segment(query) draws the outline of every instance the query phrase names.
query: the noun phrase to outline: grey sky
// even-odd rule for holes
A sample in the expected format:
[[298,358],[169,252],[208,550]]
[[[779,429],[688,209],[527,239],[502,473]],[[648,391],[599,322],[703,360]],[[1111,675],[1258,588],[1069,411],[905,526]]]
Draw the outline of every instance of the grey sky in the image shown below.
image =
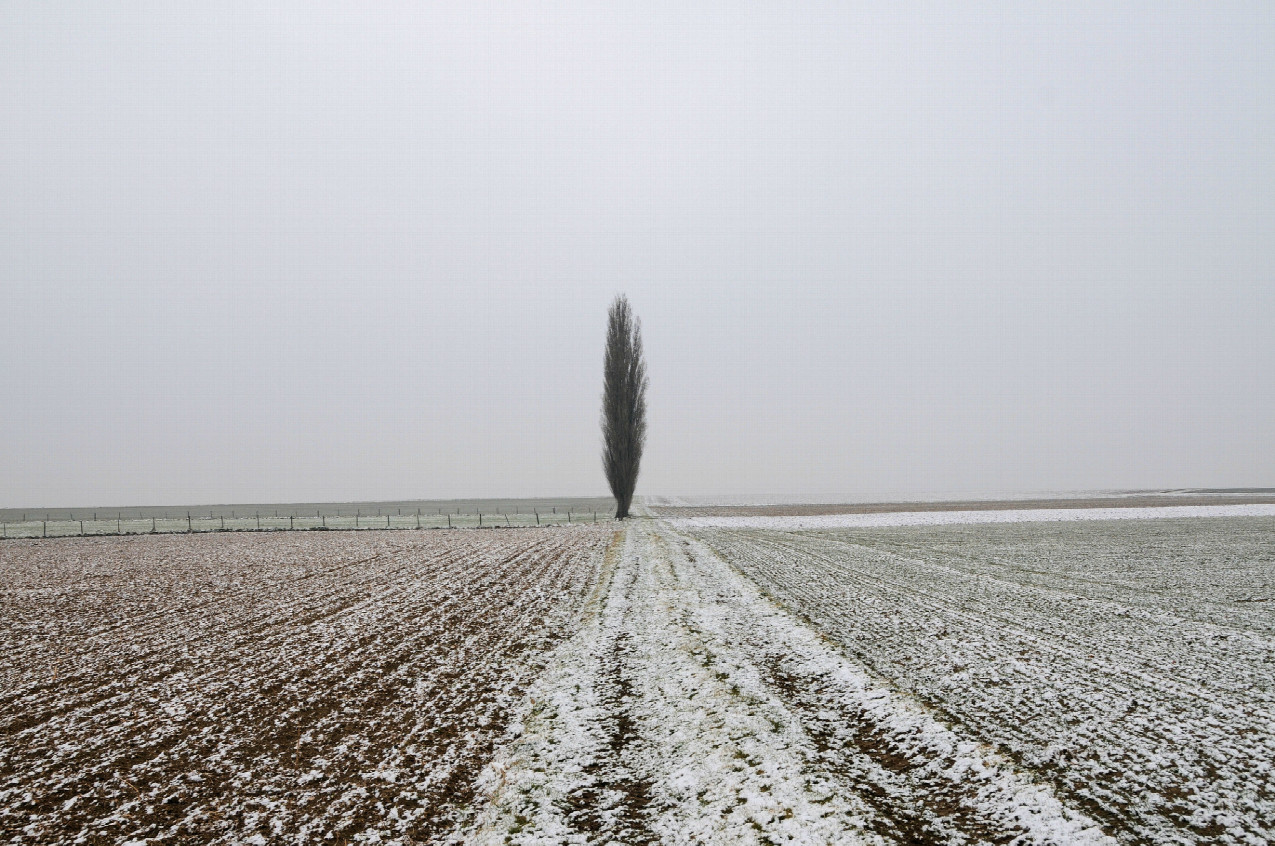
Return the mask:
[[602,494],[597,428],[605,306],[624,290],[644,322],[651,376],[650,440],[637,493],[832,498],[954,492],[1275,484],[1275,7],[1271,4],[762,4],[394,5],[6,4],[0,6],[0,294],[3,298],[0,506]]

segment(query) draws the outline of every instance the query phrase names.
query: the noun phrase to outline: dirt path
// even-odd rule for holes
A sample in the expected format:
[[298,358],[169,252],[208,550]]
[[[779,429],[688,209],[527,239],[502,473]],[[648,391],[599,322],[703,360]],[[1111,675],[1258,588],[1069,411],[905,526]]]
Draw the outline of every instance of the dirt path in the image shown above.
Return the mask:
[[602,582],[581,632],[559,647],[534,687],[504,749],[483,774],[479,788],[490,802],[467,840],[475,844],[536,843],[1113,843],[1096,825],[988,748],[953,732],[914,701],[871,680],[866,671],[770,600],[707,547],[658,521],[634,521],[607,555]]

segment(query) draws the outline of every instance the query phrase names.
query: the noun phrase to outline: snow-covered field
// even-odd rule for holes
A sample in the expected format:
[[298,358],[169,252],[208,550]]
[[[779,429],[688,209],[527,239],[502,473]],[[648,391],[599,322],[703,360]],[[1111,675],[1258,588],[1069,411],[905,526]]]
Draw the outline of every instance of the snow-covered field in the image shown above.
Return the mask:
[[505,531],[235,534],[10,541],[0,548],[0,839],[4,843],[345,843],[356,839],[426,841],[454,830],[472,800],[474,782],[548,648],[572,632],[613,530],[589,527]]
[[1268,843],[1275,832],[1275,521],[1266,516],[1093,520],[835,526],[818,529],[639,518],[626,524],[480,532],[296,533],[11,541],[0,548],[0,839],[17,843],[285,843],[664,844]]
[[1104,829],[1131,843],[1269,843],[1275,840],[1275,552],[1275,522],[1268,518],[1210,518],[1206,519],[920,526],[815,532],[703,529],[695,535],[786,605],[843,645],[848,655],[890,684],[915,696],[965,736],[989,742],[1055,790],[1059,798],[1101,822]]

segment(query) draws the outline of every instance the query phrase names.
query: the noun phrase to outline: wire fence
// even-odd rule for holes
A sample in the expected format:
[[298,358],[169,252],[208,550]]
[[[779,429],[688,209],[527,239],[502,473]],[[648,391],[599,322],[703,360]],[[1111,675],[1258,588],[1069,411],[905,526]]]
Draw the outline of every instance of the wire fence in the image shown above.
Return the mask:
[[66,519],[48,519],[48,515],[36,515],[42,518],[0,522],[0,539],[139,535],[154,534],[266,531],[327,531],[529,528],[604,522],[612,518],[610,512],[564,508],[494,511],[446,511],[441,507],[433,511],[422,509],[397,509],[395,513],[365,513],[359,508],[354,513],[294,512],[282,514],[278,511],[222,514],[189,512],[181,515],[166,514],[143,517],[118,513],[114,516],[95,513],[87,520],[71,515]]

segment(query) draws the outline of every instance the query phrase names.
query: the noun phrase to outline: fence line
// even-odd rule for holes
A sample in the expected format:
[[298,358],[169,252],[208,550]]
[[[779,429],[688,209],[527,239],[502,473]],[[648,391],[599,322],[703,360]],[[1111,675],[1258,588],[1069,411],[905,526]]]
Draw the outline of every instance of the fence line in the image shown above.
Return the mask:
[[183,515],[156,515],[123,518],[121,512],[113,519],[80,519],[69,514],[66,520],[49,519],[49,514],[38,520],[9,521],[0,521],[0,539],[65,537],[118,536],[149,534],[240,532],[246,531],[373,530],[415,530],[448,529],[475,528],[527,528],[596,523],[607,519],[596,511],[574,512],[568,507],[561,515],[553,505],[547,513],[534,508],[527,514],[515,508],[513,520],[508,512],[464,512],[458,507],[455,514],[439,507],[435,515],[427,514],[420,508],[405,516],[400,508],[393,514],[363,515],[359,508],[354,515],[343,514],[339,508],[334,515],[317,512],[314,518],[303,516],[296,512],[280,515],[277,509],[263,518],[259,510],[248,516],[213,514],[201,518],[190,511]]

